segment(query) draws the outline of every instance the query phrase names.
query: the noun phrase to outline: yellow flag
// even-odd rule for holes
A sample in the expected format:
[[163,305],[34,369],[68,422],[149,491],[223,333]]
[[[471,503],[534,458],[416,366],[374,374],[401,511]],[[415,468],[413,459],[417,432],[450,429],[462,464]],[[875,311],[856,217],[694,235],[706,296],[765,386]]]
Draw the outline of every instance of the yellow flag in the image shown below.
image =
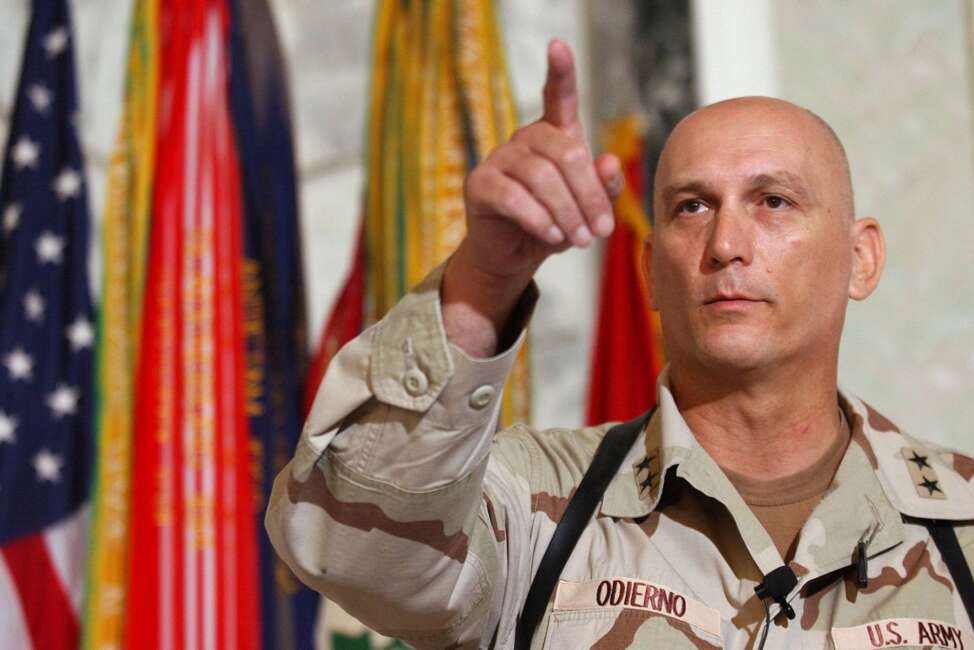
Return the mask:
[[158,75],[158,0],[136,0],[131,30],[123,117],[109,169],[103,231],[104,266],[103,295],[97,363],[97,447],[83,632],[83,647],[95,650],[108,647],[122,647],[128,550],[128,529],[130,501],[133,379],[139,340],[145,267],[145,246],[151,206]]

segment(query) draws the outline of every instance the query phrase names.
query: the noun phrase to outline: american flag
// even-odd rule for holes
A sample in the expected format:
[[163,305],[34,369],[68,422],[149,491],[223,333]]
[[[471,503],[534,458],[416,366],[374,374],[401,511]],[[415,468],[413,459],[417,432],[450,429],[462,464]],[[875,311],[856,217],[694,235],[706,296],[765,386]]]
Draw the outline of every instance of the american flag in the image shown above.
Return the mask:
[[77,102],[71,23],[66,0],[34,0],[0,184],[0,554],[0,648],[77,648],[79,637],[79,615],[84,567],[85,509],[92,459],[92,364],[95,335],[87,272],[89,218],[81,154],[77,134]]

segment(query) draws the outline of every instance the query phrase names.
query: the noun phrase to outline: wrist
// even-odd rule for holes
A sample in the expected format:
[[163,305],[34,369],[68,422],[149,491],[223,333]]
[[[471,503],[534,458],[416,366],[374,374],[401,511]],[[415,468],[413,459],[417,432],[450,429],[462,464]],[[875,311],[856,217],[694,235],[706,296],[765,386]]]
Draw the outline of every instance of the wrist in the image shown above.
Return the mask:
[[495,355],[501,335],[525,289],[530,285],[533,273],[502,274],[485,270],[472,261],[464,241],[449,260],[445,269],[440,289],[441,305],[445,330],[449,340],[474,357],[486,357]]

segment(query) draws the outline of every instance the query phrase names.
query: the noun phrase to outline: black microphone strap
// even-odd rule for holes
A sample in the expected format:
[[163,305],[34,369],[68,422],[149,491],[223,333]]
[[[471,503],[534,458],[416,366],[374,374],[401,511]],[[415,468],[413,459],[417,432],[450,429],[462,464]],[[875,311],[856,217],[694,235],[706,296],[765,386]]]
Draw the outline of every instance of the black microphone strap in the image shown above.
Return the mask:
[[612,427],[603,437],[589,467],[564,512],[548,545],[529,589],[515,632],[515,650],[527,650],[536,629],[543,616],[558,580],[580,536],[592,517],[609,483],[616,473],[640,433],[655,411],[655,406],[647,412],[635,419]]
[[961,598],[971,624],[974,625],[974,577],[963,553],[952,522],[940,520],[926,520],[925,526],[942,556]]

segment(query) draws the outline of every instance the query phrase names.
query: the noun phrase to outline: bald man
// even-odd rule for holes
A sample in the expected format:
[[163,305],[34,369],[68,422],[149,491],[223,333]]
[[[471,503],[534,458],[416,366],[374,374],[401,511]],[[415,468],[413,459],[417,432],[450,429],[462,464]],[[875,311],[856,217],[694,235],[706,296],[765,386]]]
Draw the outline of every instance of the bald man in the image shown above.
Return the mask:
[[[805,109],[771,98],[740,98],[701,108],[675,127],[658,162],[654,194],[655,231],[645,245],[644,266],[662,322],[669,366],[659,379],[655,413],[625,426],[537,431],[522,424],[496,433],[501,391],[538,295],[531,278],[546,257],[609,235],[614,227],[610,199],[622,188],[618,159],[590,156],[579,124],[572,54],[562,42],[551,43],[542,119],[522,128],[470,173],[466,187],[468,235],[454,254],[378,323],[339,351],[326,375],[294,458],[276,480],[266,521],[274,546],[300,579],[375,629],[421,648],[767,648],[974,647],[963,582],[953,571],[971,558],[974,460],[909,436],[837,383],[838,350],[848,301],[865,299],[876,287],[884,264],[883,236],[874,218],[856,218],[848,166],[842,146],[826,123]],[[557,526],[586,497],[595,508],[568,539],[565,563],[548,572],[552,588],[531,590]],[[957,534],[953,568],[933,541],[939,530]],[[589,467],[605,476],[605,488],[578,487]],[[593,460],[597,449],[616,454],[618,469]]]

